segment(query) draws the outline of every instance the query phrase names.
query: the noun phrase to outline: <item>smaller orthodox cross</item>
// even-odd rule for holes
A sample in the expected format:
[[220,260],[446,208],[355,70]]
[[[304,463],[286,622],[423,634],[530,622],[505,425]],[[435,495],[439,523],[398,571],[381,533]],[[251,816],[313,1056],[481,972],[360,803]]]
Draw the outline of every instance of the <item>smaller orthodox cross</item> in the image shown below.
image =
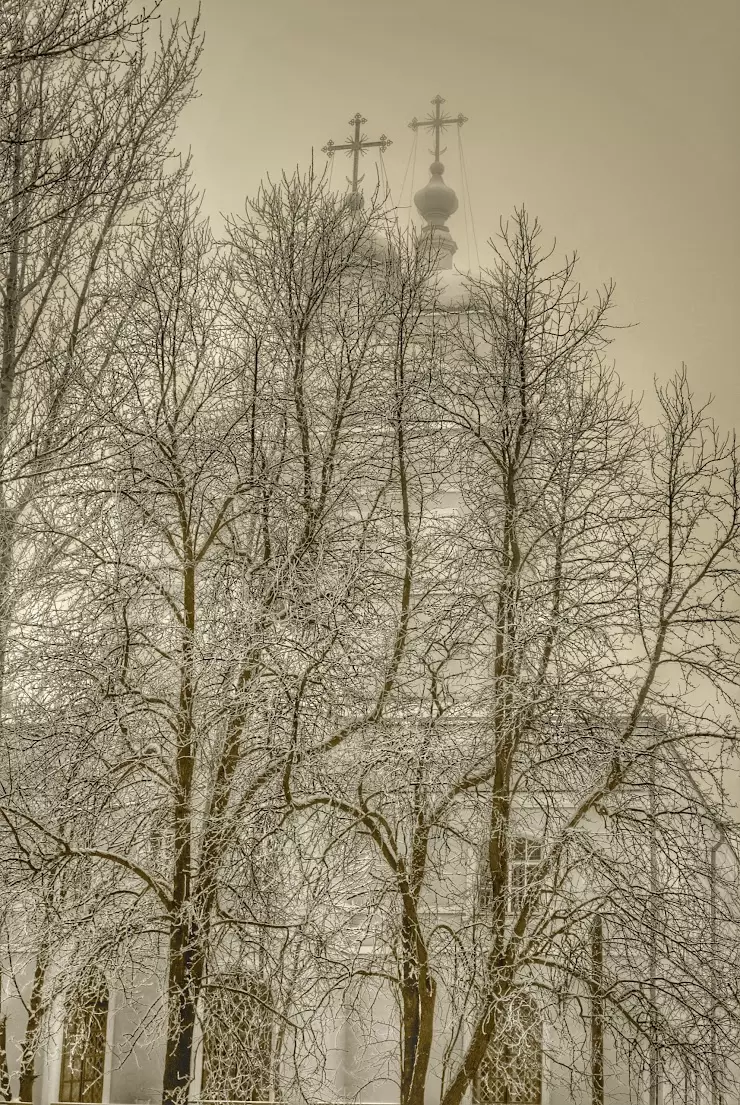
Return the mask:
[[430,102],[436,106],[434,114],[430,113],[427,119],[421,121],[414,117],[408,126],[416,132],[420,127],[435,131],[435,147],[433,152],[435,161],[439,162],[441,153],[446,151],[440,149],[440,138],[441,132],[451,125],[456,124],[459,128],[468,120],[462,113],[455,117],[444,115],[441,111],[441,105],[446,101],[439,94]]
[[357,193],[360,182],[364,179],[364,175],[359,177],[359,157],[364,155],[368,148],[377,147],[383,153],[392,143],[383,133],[378,141],[368,141],[365,135],[361,133],[361,128],[367,121],[359,112],[349,120],[349,124],[354,127],[354,135],[348,137],[345,144],[336,144],[331,140],[322,148],[322,152],[326,153],[330,159],[336,151],[347,151],[348,156],[353,155],[353,164],[352,177],[347,179],[351,186],[351,191],[353,195]]

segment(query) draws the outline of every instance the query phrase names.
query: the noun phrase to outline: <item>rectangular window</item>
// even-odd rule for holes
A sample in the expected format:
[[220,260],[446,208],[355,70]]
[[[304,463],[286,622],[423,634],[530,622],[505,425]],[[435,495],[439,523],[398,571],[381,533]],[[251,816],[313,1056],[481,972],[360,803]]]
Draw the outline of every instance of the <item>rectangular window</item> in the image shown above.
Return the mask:
[[508,907],[510,912],[517,913],[521,910],[526,892],[531,884],[536,870],[542,858],[542,851],[540,842],[529,837],[521,836],[514,839],[510,857],[509,882],[509,898]]
[[95,998],[86,1000],[78,995],[72,996],[64,1027],[59,1095],[59,1102],[101,1103],[102,1099],[108,1013],[108,994],[102,982]]
[[[507,902],[507,911],[511,914],[517,914],[521,909],[526,891],[532,883],[535,872],[542,858],[542,846],[539,840],[524,836],[516,836],[510,844]],[[479,871],[478,908],[483,911],[489,911],[492,907],[491,888],[488,873],[488,862],[485,852],[481,858]]]

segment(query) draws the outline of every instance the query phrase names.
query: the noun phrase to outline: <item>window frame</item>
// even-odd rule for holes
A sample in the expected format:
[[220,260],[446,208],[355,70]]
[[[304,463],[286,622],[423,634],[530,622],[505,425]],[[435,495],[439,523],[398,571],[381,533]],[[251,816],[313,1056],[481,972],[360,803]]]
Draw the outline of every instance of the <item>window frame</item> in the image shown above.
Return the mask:
[[[96,1000],[91,1006],[78,999],[73,1007],[65,1011],[57,1101],[62,1103],[77,1102],[93,1105],[101,1105],[105,1086],[105,1074],[108,1049],[108,1032],[110,1013],[110,991],[105,980],[101,978]],[[81,1040],[81,1047],[74,1047]]]
[[[506,894],[506,914],[509,919],[520,912],[525,894],[532,883],[531,872],[538,867],[542,860],[543,846],[542,838],[533,833],[521,832],[510,838]],[[478,910],[489,912],[492,906],[485,851],[482,848],[479,861],[478,887],[476,896]],[[516,851],[521,848],[523,855],[518,856]]]
[[[507,914],[512,915],[520,912],[527,892],[532,883],[531,872],[540,866],[542,858],[542,840],[533,834],[521,833],[512,838],[509,855],[509,865],[507,885]],[[517,847],[522,846],[523,856],[517,856]],[[515,885],[515,875],[521,876]],[[536,850],[536,855],[531,854]]]

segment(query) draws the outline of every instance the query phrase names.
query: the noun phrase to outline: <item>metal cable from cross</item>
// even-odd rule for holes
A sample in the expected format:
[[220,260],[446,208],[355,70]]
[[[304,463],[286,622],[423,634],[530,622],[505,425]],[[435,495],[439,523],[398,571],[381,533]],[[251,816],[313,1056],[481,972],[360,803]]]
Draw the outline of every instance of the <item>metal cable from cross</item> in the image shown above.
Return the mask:
[[430,102],[435,105],[435,114],[430,114],[426,120],[418,120],[415,116],[409,124],[409,127],[416,132],[420,128],[435,130],[435,149],[429,152],[434,154],[435,161],[439,162],[441,153],[445,153],[447,148],[440,150],[440,133],[449,126],[454,125],[460,127],[467,121],[467,117],[461,114],[455,117],[444,115],[441,111],[441,106],[445,101],[443,97],[438,95]]
[[348,137],[346,143],[336,144],[331,140],[321,149],[330,158],[338,151],[347,151],[348,156],[353,156],[353,164],[352,177],[347,177],[353,195],[358,192],[359,185],[364,178],[364,174],[359,177],[359,158],[370,148],[379,148],[382,154],[392,144],[391,140],[383,133],[377,141],[369,141],[361,131],[361,126],[368,121],[359,112],[349,120],[349,124],[354,127],[354,135]]

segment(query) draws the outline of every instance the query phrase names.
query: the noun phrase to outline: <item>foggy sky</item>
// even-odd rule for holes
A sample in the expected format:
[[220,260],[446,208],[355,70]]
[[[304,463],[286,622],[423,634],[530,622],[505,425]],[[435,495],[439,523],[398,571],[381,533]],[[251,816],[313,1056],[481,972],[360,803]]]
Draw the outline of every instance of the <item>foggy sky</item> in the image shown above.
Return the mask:
[[[738,145],[740,92],[740,2],[733,0],[389,0],[204,0],[202,18],[206,44],[199,100],[187,110],[180,129],[179,143],[192,148],[196,185],[205,189],[208,213],[238,211],[265,175],[308,163],[313,147],[319,165],[326,140],[345,141],[349,117],[360,110],[370,139],[384,132],[395,142],[384,158],[395,202],[414,141],[407,122],[431,110],[430,99],[438,92],[446,98],[445,110],[470,117],[462,132],[479,250],[514,206],[524,203],[562,250],[578,250],[587,287],[613,277],[617,283],[618,323],[638,326],[616,334],[612,351],[621,374],[635,391],[650,390],[655,373],[663,380],[685,360],[699,395],[716,394],[716,414],[725,427],[740,424],[740,361],[735,331],[740,313],[740,154]],[[456,135],[449,131],[445,180],[463,197]],[[462,207],[449,223],[460,248],[455,261],[464,270],[468,257]],[[414,188],[427,181],[427,136],[420,134]],[[334,183],[350,171],[349,160],[336,155]],[[375,157],[369,154],[362,163],[370,185],[375,179]],[[179,6],[188,15],[196,6],[187,0]]]

